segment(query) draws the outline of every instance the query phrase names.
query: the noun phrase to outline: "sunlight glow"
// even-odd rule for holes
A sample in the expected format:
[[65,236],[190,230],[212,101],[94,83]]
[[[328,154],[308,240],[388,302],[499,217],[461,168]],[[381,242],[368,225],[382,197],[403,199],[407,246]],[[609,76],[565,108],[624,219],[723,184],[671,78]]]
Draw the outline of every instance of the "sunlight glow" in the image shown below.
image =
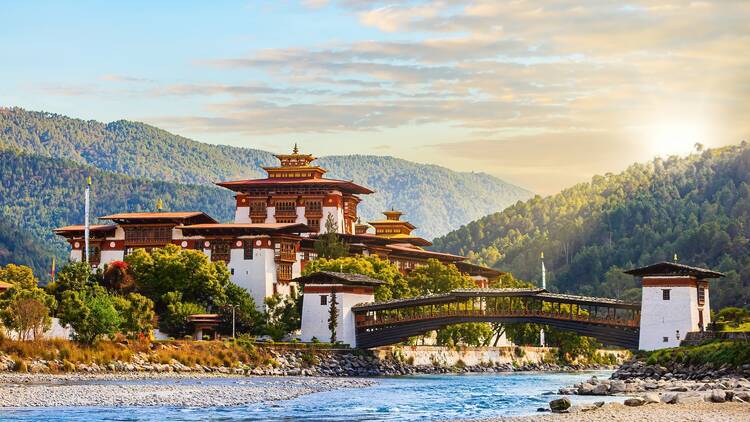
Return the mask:
[[661,122],[647,127],[645,132],[649,147],[654,155],[664,156],[673,155],[683,155],[688,154],[694,151],[696,143],[706,143],[707,127],[702,121],[685,119],[685,120]]

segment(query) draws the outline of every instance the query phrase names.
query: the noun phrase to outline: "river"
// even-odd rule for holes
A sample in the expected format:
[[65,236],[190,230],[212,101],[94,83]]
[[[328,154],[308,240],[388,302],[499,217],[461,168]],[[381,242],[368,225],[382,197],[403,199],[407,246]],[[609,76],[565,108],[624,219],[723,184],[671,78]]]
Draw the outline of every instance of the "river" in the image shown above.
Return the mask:
[[[47,408],[2,410],[2,420],[68,420],[84,421],[107,420],[127,421],[156,420],[183,421],[216,420],[284,421],[295,420],[320,421],[395,421],[469,419],[499,416],[532,414],[540,407],[546,407],[550,400],[557,397],[558,388],[571,385],[595,375],[608,378],[609,372],[546,373],[525,373],[450,375],[431,375],[378,379],[377,384],[366,388],[336,390],[302,396],[295,399],[247,406],[204,408],[145,407],[109,408]],[[592,402],[603,398],[591,397],[574,397],[574,403]],[[212,383],[236,383],[237,379],[213,379]]]

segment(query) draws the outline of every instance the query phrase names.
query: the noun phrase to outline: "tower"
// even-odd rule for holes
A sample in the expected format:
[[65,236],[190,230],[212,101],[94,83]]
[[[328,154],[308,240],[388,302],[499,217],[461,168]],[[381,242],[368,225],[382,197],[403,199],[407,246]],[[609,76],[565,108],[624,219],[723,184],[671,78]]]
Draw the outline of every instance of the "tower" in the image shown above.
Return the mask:
[[301,340],[308,342],[315,338],[324,342],[330,339],[331,332],[329,326],[329,322],[332,298],[335,297],[337,310],[336,334],[337,340],[356,348],[356,334],[354,314],[351,309],[357,304],[374,302],[374,289],[385,282],[362,275],[327,271],[322,271],[295,279],[304,288],[301,328],[302,333]]
[[642,278],[642,293],[639,350],[650,350],[677,347],[688,332],[703,331],[710,322],[710,308],[708,284],[707,280],[723,277],[724,274],[702,268],[692,267],[672,262],[662,262],[645,267],[629,270],[624,273]]

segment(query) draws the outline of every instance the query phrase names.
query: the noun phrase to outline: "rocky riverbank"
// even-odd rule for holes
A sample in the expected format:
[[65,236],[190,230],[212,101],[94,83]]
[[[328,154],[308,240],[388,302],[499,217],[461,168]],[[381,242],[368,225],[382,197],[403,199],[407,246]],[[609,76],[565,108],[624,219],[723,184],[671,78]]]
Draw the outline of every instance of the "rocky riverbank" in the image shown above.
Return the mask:
[[71,374],[59,375],[33,374],[0,374],[0,408],[29,407],[61,407],[84,406],[118,407],[127,406],[159,406],[204,407],[237,406],[290,399],[303,395],[343,388],[357,388],[373,385],[376,381],[352,378],[341,379],[314,377],[304,378],[251,378],[222,375],[174,374],[167,376],[150,373],[136,373],[127,375],[119,374],[115,377],[110,374]]
[[166,361],[157,358],[151,353],[143,352],[135,353],[129,361],[117,360],[102,364],[94,363],[73,363],[57,360],[31,359],[22,361],[0,354],[0,371],[30,372],[38,374],[67,372],[80,373],[131,373],[188,374],[212,374],[260,376],[302,376],[357,377],[392,376],[418,374],[471,373],[527,371],[569,371],[599,369],[615,369],[608,366],[590,366],[582,365],[564,366],[548,363],[487,363],[476,365],[413,365],[402,359],[392,357],[380,359],[369,353],[355,350],[311,350],[301,349],[279,350],[270,348],[263,351],[268,357],[261,364],[249,365],[234,361],[231,365],[219,366],[203,365],[199,364],[187,365],[173,359]]

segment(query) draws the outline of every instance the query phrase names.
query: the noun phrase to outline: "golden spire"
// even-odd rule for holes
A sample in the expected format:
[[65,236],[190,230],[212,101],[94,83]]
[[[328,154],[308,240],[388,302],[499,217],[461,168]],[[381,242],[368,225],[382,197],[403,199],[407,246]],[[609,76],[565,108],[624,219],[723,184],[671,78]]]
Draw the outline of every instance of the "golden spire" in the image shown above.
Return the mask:
[[544,254],[543,250],[540,254],[540,259],[543,260],[544,260]]
[[88,176],[86,182],[87,180],[87,185],[90,186],[92,185],[92,180],[91,176]]
[[293,150],[293,154],[297,155],[299,152],[298,146],[296,142],[295,142]]
[[156,208],[158,212],[161,212],[163,208],[163,202],[161,198],[159,198],[156,203]]

